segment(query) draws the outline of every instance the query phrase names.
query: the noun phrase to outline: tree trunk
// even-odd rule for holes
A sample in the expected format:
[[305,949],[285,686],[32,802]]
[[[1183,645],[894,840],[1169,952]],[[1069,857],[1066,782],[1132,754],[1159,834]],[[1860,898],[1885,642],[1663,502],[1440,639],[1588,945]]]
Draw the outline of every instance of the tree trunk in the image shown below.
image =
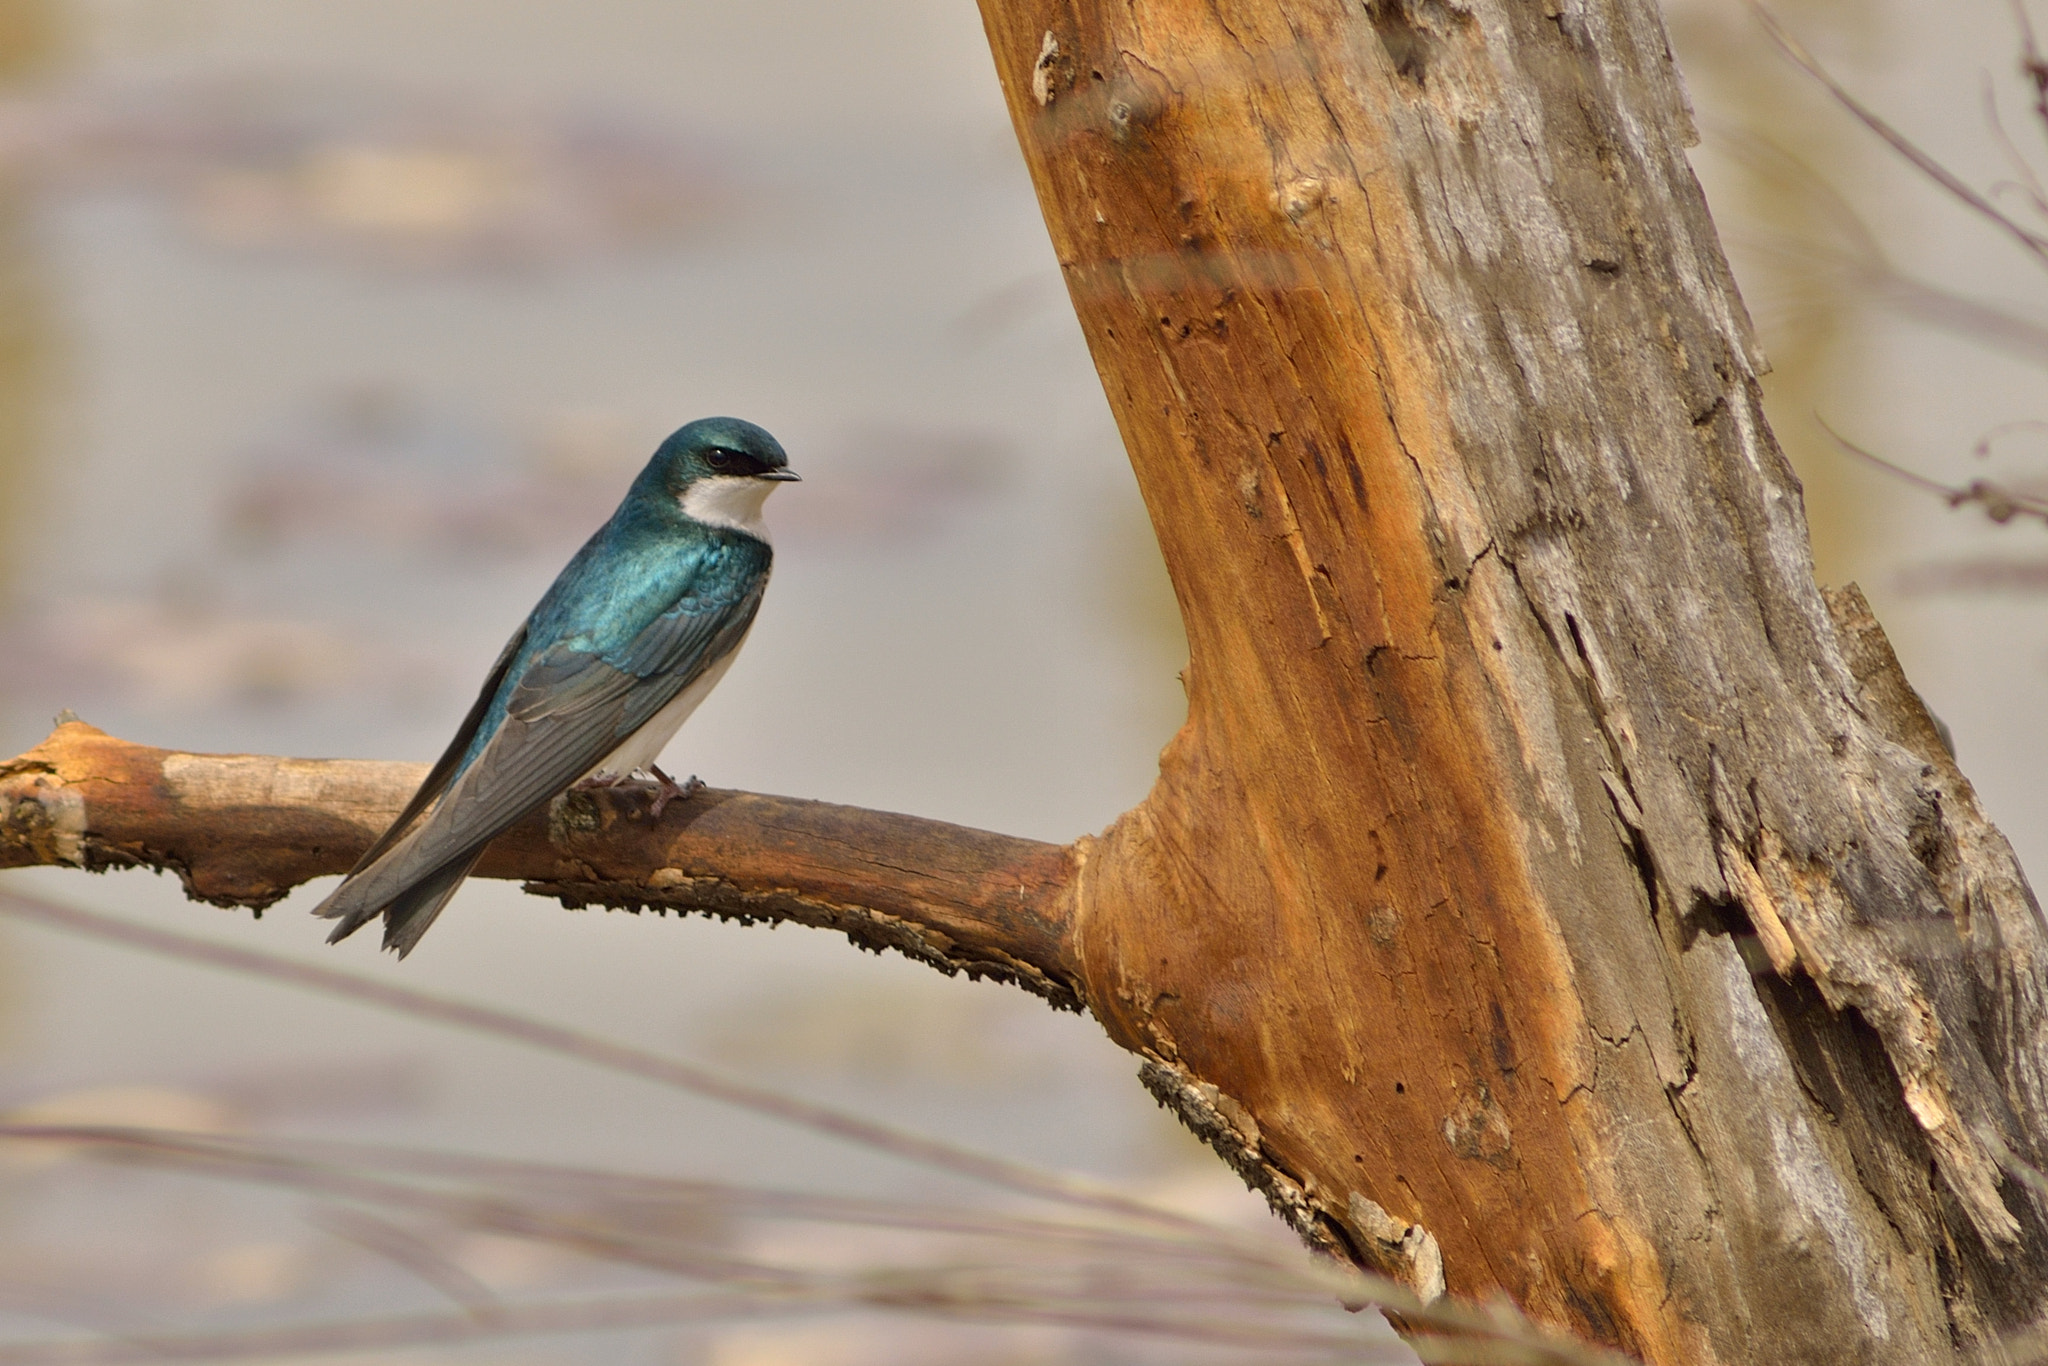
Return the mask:
[[[898,818],[791,803],[772,820],[718,821],[733,793],[678,804],[661,823],[554,816],[506,838],[485,870],[572,900],[806,919],[1085,1005],[1142,1063],[1142,1077],[1315,1244],[1433,1293],[1507,1294],[1539,1318],[1659,1363],[1930,1362],[2039,1320],[2048,1293],[2048,1216],[2028,1177],[2048,1156],[2042,919],[2004,840],[1986,821],[1857,593],[1815,587],[1797,485],[1764,424],[1749,329],[1684,154],[1690,124],[1656,9],[1646,0],[1374,0],[981,0],[995,58],[1062,266],[1153,517],[1190,636],[1189,714],[1145,803],[1067,850]],[[291,761],[166,756],[70,727],[0,772],[0,862],[173,863],[197,894],[257,905],[303,877],[344,868],[404,796],[404,774],[341,764],[315,790],[287,783]],[[250,815],[289,808],[335,816],[312,845]]]
[[2042,922],[2006,845],[1984,820],[1857,595],[1826,600],[1813,581],[1797,483],[1766,429],[1756,377],[1760,361],[1684,151],[1692,130],[1656,8],[1646,1],[983,1],[984,21],[1055,245],[1157,528],[1188,626],[1190,714],[1149,800],[1108,832],[1086,865],[1079,920],[1092,1006],[1170,1097],[1213,1085],[1300,1221],[1372,1261],[1443,1277],[1454,1294],[1505,1290],[1538,1315],[1658,1361],[1920,1361],[2040,1314],[2048,1238],[2041,1205],[2000,1171],[2001,1156],[2043,1157]]

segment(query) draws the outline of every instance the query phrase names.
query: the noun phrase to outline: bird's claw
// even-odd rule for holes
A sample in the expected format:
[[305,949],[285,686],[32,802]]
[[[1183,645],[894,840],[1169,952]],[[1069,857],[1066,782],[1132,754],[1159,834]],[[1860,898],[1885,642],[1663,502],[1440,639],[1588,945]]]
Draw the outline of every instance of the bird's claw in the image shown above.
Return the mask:
[[653,819],[659,820],[669,803],[676,800],[687,801],[698,792],[704,789],[705,785],[697,776],[692,775],[679,784],[659,767],[650,765],[649,772],[655,780],[654,793],[650,803],[650,811]]
[[631,774],[601,773],[587,775],[571,786],[571,791],[590,791],[614,789],[627,784],[651,788],[648,805],[651,817],[658,821],[671,801],[686,801],[704,788],[705,784],[694,775],[679,783],[659,767],[650,765],[648,769]]

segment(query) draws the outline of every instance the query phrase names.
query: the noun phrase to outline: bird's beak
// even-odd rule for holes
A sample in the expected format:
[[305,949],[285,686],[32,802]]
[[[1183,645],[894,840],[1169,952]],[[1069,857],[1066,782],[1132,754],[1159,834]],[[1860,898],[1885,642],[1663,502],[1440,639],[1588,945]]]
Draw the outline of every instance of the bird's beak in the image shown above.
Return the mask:
[[800,476],[793,471],[786,468],[761,471],[756,477],[764,480],[783,481],[800,481]]

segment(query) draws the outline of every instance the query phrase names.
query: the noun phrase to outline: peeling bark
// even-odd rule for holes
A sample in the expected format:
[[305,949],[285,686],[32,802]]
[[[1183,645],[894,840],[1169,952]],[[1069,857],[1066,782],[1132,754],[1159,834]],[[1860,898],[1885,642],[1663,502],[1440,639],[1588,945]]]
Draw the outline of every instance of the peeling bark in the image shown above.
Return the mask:
[[1692,131],[1656,9],[1646,2],[983,0],[983,16],[1054,244],[1157,528],[1191,638],[1189,723],[1164,756],[1159,787],[1090,854],[1076,918],[1089,1001],[1116,1038],[1219,1090],[1255,1120],[1262,1150],[1356,1253],[1392,1272],[1388,1232],[1420,1225],[1438,1242],[1452,1293],[1506,1291],[1538,1315],[1658,1361],[1924,1361],[2041,1315],[2048,1225],[1999,1161],[2043,1159],[2042,925],[2031,895],[1853,591],[1828,601],[1813,581],[1798,486],[1763,421],[1755,345],[1684,153]]
[[[2047,937],[2034,899],[1854,589],[1828,595],[1813,582],[1798,485],[1764,423],[1750,331],[1685,157],[1689,115],[1649,0],[1126,0],[981,0],[995,59],[1060,262],[1151,512],[1190,637],[1189,714],[1147,799],[1101,835],[1060,847],[816,803],[712,792],[647,823],[627,795],[569,798],[491,848],[481,869],[576,904],[653,906],[826,925],[949,970],[1003,977],[1091,1013],[1142,1061],[1143,1082],[1311,1241],[1431,1294],[1508,1295],[1539,1319],[1659,1363],[1925,1363],[2038,1322],[2048,1296],[2048,1213],[2012,1164],[2048,1165]],[[167,754],[68,725],[0,774],[0,862],[174,867],[202,898],[260,907],[302,878],[343,870],[406,796],[417,767]]]

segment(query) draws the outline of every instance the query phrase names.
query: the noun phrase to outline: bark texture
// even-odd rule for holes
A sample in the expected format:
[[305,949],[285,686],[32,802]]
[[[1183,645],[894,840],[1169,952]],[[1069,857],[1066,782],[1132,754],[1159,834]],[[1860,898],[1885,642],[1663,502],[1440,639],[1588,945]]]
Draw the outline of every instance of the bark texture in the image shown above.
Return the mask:
[[2041,1313],[2048,1224],[1999,1161],[2044,1156],[2042,922],[2007,847],[1983,819],[1858,600],[1829,605],[1813,581],[1797,483],[1765,427],[1748,326],[1684,153],[1692,132],[1657,10],[1648,0],[981,0],[994,55],[1063,270],[1153,516],[1191,638],[1190,714],[1152,794],[1089,853],[1076,915],[1090,1003],[1121,1042],[1233,1100],[1247,1142],[1299,1196],[1299,1218],[1390,1270],[1424,1229],[1454,1293],[1506,1291],[1537,1314],[1658,1361],[1923,1361]]
[[[1509,1295],[1539,1318],[1660,1363],[1927,1363],[2040,1320],[2048,1291],[2048,1219],[2017,1165],[2048,1166],[2043,921],[2007,846],[1986,820],[1857,593],[1823,594],[1812,578],[1797,484],[1764,425],[1749,330],[1683,152],[1691,131],[1656,9],[1648,0],[980,0],[997,65],[1056,248],[1163,546],[1190,636],[1189,715],[1147,800],[1102,835],[1064,848],[820,804],[716,792],[645,822],[627,796],[567,799],[493,848],[482,869],[578,904],[655,905],[827,925],[947,968],[1005,977],[1089,1011],[1142,1060],[1141,1077],[1312,1242],[1434,1294]],[[143,751],[74,724],[0,771],[0,861],[173,866],[205,898],[260,906],[303,877],[343,870],[403,800],[417,768]]]
[[[490,845],[475,875],[516,880],[567,905],[703,912],[741,921],[790,921],[841,931],[863,948],[894,949],[946,972],[1015,982],[1063,1008],[1080,1008],[1076,970],[1067,946],[1073,852],[1063,847],[912,817],[815,802],[705,788],[650,821],[644,794],[629,787],[570,793]],[[134,866],[176,872],[194,900],[262,911],[311,878],[345,873],[402,809],[427,772],[427,764],[182,753],[131,744],[71,719],[33,750],[0,765],[0,868],[58,864],[97,871]]]

